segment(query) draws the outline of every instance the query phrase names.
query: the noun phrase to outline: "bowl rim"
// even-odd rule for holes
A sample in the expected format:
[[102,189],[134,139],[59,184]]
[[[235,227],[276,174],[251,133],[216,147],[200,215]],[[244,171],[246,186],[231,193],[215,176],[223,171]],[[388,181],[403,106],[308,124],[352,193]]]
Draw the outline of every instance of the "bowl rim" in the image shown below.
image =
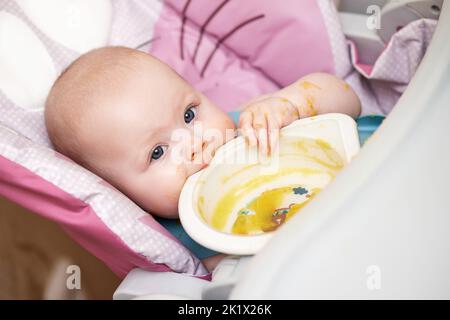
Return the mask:
[[[223,253],[241,255],[251,255],[257,253],[270,239],[275,232],[270,232],[253,235],[240,235],[222,232],[215,229],[205,223],[200,215],[195,208],[194,197],[198,189],[196,185],[201,176],[208,168],[208,167],[189,177],[186,182],[181,192],[178,207],[180,220],[183,227],[188,234],[193,240],[210,249]],[[296,134],[292,129],[305,123],[311,123],[311,121],[336,120],[339,124],[345,155],[343,155],[347,164],[359,151],[360,145],[356,125],[356,121],[351,117],[344,114],[332,113],[301,119],[295,121],[289,125],[280,130],[288,133],[288,137]],[[240,139],[243,141],[235,141],[234,148],[245,142],[241,136],[240,136],[234,139]],[[228,143],[220,147],[220,149],[230,148],[230,144]]]

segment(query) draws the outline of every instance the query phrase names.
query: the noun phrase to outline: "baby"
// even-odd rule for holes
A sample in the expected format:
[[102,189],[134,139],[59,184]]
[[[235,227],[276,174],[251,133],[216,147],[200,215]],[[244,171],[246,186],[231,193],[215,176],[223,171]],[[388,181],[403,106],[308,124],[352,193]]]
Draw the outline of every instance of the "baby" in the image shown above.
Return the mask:
[[[45,119],[49,137],[55,149],[103,178],[116,187],[145,210],[161,217],[174,218],[178,216],[178,201],[181,190],[187,178],[207,166],[217,148],[234,137],[235,125],[231,118],[201,93],[197,91],[168,66],[150,55],[137,50],[121,47],[105,47],[88,52],[72,63],[53,85],[46,102]],[[343,81],[329,74],[313,73],[278,91],[259,97],[242,106],[238,127],[250,146],[257,146],[261,154],[268,154],[276,147],[278,130],[297,119],[324,113],[335,112],[345,113],[355,118],[360,114],[360,102],[353,90]],[[189,139],[174,139],[181,135]],[[195,130],[200,124],[203,130]],[[218,134],[207,134],[211,130]]]

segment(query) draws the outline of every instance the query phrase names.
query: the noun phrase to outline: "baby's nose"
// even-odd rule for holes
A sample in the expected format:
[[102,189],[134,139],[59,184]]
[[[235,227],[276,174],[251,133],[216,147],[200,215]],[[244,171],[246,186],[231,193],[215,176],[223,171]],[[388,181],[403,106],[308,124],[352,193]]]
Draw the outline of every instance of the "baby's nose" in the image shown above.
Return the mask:
[[190,159],[191,161],[198,160],[202,161],[202,159],[201,159],[203,151],[206,146],[206,142],[199,138],[195,138],[192,146],[191,149]]

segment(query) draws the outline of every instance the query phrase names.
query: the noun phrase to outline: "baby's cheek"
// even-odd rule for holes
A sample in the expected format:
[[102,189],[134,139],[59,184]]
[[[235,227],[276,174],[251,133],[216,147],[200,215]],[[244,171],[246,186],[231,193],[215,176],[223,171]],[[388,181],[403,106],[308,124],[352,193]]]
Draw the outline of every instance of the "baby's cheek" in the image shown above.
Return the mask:
[[213,142],[219,146],[234,138],[236,133],[236,128],[234,123],[232,119],[225,115],[226,116],[217,117],[207,122],[205,136],[208,138],[209,142]]
[[172,207],[176,206],[177,207],[180,194],[183,186],[186,179],[180,174],[181,175],[174,174],[176,175],[171,175],[167,177],[165,181],[162,185],[163,187],[161,191],[162,193],[162,199],[163,199],[169,203],[171,203]]
[[150,188],[152,202],[153,202],[152,206],[158,211],[157,213],[163,216],[176,217],[178,216],[178,201],[183,186],[186,179],[184,170],[175,167],[167,170],[163,170],[159,171],[157,176],[152,179],[152,188]]

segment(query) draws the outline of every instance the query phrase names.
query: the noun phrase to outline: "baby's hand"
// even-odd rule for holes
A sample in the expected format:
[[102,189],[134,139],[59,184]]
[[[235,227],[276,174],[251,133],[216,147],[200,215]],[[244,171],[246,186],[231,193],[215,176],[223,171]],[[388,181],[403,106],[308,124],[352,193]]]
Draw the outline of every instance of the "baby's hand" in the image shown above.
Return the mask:
[[278,141],[279,133],[279,129],[298,119],[313,116],[319,114],[338,112],[347,114],[355,118],[359,116],[361,109],[361,105],[358,97],[348,84],[335,76],[324,73],[313,73],[303,77],[290,85],[274,93],[262,96],[248,103],[244,108],[239,120],[239,128],[242,134],[251,147],[259,144],[259,152],[266,155],[274,151]]
[[241,114],[239,120],[239,128],[246,141],[251,146],[259,145],[259,153],[266,155],[270,154],[275,148],[278,142],[279,133],[279,129],[291,123],[299,118],[299,113],[296,107],[287,99],[274,96],[269,96],[253,102],[247,105]]

